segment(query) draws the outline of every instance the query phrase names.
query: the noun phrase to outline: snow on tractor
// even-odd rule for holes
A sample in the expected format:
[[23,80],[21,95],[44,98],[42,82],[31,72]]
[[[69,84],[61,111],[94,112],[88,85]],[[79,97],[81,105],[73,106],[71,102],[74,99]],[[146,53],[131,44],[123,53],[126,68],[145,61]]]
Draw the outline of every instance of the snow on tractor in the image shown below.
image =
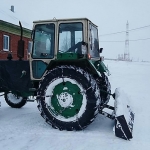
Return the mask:
[[[18,42],[18,48],[17,52],[18,60],[13,60],[11,54],[8,55],[7,60],[0,60],[0,92],[4,93],[5,100],[8,105],[14,108],[20,108],[25,105],[27,101],[31,101],[30,96],[36,97],[36,101],[38,102],[38,108],[46,122],[56,129],[69,131],[76,130],[82,130],[92,123],[98,113],[102,114],[111,119],[115,122],[114,130],[115,136],[128,140],[132,138],[132,134],[134,118],[134,114],[131,109],[128,103],[121,101],[122,93],[121,89],[116,89],[115,93],[111,94],[111,87],[107,76],[109,72],[103,61],[103,57],[99,55],[102,53],[102,48],[99,48],[98,29],[96,25],[86,18],[77,18],[73,19],[59,19],[34,21],[33,29],[31,37],[32,37],[32,49],[29,54],[28,60],[23,60],[24,54],[24,42],[22,39],[23,30],[20,21],[21,33],[21,38]],[[108,104],[111,95],[115,101],[114,108]],[[106,108],[112,110],[112,115],[103,110]]]

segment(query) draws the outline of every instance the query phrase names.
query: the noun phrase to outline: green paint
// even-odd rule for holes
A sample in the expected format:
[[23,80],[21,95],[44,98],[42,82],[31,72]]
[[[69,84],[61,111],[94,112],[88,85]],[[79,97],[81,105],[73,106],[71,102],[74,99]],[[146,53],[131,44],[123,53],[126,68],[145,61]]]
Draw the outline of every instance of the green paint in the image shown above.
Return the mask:
[[75,60],[76,58],[76,60],[80,58],[83,58],[78,55],[80,54],[74,53],[58,53],[57,55],[57,59],[60,60]]
[[20,92],[12,91],[11,93],[18,96],[23,97],[34,96],[34,92],[29,91],[31,92]]
[[94,61],[92,62],[97,70],[102,73],[104,72],[108,72],[108,69],[102,61],[98,60],[99,61]]
[[[83,95],[79,92],[81,92],[79,87],[75,84],[70,83],[72,82],[66,81],[68,82],[63,82],[59,84],[55,87],[53,91],[53,95],[51,99],[51,104],[54,109],[50,108],[50,112],[51,110],[56,116],[59,115],[64,116],[62,117],[68,118],[72,117],[76,115],[80,109],[82,105]],[[72,105],[68,105],[67,107],[62,107],[59,102],[60,95],[64,93],[64,94],[68,94],[72,96],[73,100]]]
[[[21,33],[19,23],[18,21],[18,26],[4,21],[0,20],[0,31],[4,31],[12,34],[19,35],[20,35],[20,31]],[[23,29],[23,37],[31,38],[31,30],[24,28]]]

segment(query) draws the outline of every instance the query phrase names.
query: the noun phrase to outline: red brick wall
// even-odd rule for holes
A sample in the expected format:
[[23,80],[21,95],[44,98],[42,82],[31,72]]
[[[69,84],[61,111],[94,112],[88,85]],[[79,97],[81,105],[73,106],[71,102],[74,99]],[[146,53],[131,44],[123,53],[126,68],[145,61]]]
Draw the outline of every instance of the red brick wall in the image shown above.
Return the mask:
[[[20,36],[13,34],[8,33],[6,32],[0,31],[0,60],[5,59],[7,59],[7,56],[10,51],[11,51],[13,59],[14,60],[18,60],[17,54],[17,50],[18,40],[20,40]],[[9,51],[3,51],[3,35],[7,35],[9,36],[9,40],[10,44],[9,47]],[[29,42],[31,39],[23,37],[24,42],[25,40],[24,55],[24,60],[28,59],[27,58],[28,40]]]

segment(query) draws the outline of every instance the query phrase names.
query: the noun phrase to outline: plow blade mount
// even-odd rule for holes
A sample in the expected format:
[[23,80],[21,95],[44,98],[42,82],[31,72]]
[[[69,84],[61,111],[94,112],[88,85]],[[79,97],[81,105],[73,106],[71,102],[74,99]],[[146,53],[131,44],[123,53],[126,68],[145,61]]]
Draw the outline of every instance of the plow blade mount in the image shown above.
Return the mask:
[[134,137],[132,135],[134,119],[134,114],[130,107],[129,103],[129,99],[127,95],[119,88],[118,87],[115,91],[115,111],[114,109],[115,117],[115,124],[114,131],[116,136],[120,138],[122,138],[126,140],[129,140]]

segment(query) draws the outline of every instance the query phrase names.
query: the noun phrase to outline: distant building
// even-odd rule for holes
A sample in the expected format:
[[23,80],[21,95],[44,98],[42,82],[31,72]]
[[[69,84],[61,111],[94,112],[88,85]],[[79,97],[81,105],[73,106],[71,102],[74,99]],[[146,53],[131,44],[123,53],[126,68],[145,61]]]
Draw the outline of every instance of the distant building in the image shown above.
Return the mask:
[[[0,59],[7,59],[8,52],[9,53],[11,53],[14,60],[18,59],[17,56],[17,50],[18,40],[20,40],[20,33],[19,19],[14,17],[16,14],[14,12],[14,5],[13,7],[12,5],[10,10],[5,10],[2,17],[0,15]],[[23,24],[23,40],[25,41],[25,45],[24,50],[25,50],[24,55],[24,59],[27,59],[28,50],[31,45],[31,30],[27,28],[24,28]]]

